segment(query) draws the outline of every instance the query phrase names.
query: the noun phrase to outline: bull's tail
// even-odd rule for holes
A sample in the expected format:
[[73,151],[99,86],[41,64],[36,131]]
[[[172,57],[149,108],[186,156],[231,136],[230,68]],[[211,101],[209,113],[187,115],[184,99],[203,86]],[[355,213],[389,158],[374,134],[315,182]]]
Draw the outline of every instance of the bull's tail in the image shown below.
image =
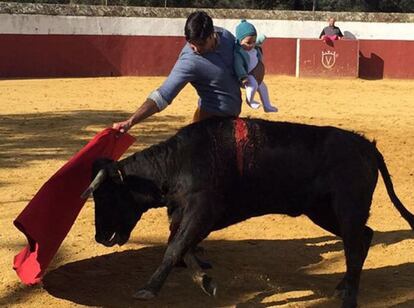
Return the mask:
[[401,215],[409,224],[414,231],[414,215],[409,211],[407,209],[402,203],[397,196],[394,190],[393,184],[391,180],[391,177],[388,170],[383,157],[377,148],[376,151],[376,155],[379,169],[381,173],[388,194],[392,202],[397,209]]

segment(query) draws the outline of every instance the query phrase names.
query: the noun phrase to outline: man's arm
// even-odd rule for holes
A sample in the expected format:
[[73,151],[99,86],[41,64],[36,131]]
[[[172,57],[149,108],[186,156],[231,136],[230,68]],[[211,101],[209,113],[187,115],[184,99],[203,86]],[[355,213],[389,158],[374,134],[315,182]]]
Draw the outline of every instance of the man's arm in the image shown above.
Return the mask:
[[193,81],[195,74],[193,68],[194,66],[191,60],[184,57],[184,59],[180,57],[169,75],[160,88],[152,92],[146,100],[136,111],[130,118],[124,121],[113,124],[113,128],[123,132],[128,131],[131,127],[156,113],[161,111],[168,106],[171,102],[187,83]]
[[123,133],[127,132],[131,127],[138,123],[139,123],[147,118],[160,111],[157,105],[152,99],[148,98],[146,100],[136,111],[129,119],[122,122],[115,123],[113,124],[113,128],[118,130]]

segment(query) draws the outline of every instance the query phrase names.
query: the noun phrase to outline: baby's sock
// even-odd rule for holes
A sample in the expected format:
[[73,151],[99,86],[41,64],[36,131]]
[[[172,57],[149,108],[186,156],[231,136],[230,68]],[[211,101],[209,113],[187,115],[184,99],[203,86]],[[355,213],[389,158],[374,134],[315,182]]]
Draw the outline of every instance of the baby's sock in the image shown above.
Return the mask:
[[276,112],[278,111],[277,107],[273,106],[270,102],[268,91],[266,84],[263,82],[258,86],[258,90],[262,103],[263,101],[263,107],[265,112]]
[[259,102],[255,101],[254,100],[250,102],[247,100],[246,100],[248,105],[253,109],[259,109],[261,105]]

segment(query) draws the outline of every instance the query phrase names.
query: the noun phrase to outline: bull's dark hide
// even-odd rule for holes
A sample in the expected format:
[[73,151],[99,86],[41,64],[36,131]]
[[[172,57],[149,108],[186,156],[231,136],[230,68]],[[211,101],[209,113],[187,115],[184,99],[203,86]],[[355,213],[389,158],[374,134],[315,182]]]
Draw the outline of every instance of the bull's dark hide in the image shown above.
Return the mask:
[[171,220],[171,236],[163,261],[146,286],[135,294],[136,298],[145,299],[153,297],[159,290],[172,267],[183,259],[194,270],[196,279],[206,293],[215,294],[216,287],[197,265],[201,263],[192,255],[196,245],[214,231],[255,216],[267,214],[307,215],[313,222],[343,239],[348,270],[336,290],[344,297],[344,307],[355,307],[360,274],[372,237],[372,231],[366,224],[379,169],[383,177],[390,199],[405,219],[414,227],[414,217],[404,207],[395,194],[389,174],[382,156],[373,142],[356,133],[333,127],[326,127],[252,119],[210,119],[185,127],[168,140],[137,153],[117,163],[102,160],[95,163],[95,174],[102,169],[103,181],[94,194],[96,213],[96,240],[108,246],[126,243],[131,231],[144,212],[150,208],[166,206]]

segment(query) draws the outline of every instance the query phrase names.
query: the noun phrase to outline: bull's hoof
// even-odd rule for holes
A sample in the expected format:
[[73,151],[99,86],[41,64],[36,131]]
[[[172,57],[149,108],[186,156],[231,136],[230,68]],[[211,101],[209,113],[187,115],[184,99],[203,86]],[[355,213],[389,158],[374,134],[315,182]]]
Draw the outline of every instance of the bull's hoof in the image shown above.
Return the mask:
[[346,288],[340,288],[344,285],[342,284],[340,284],[335,290],[334,296],[340,299],[342,299],[342,303],[341,308],[356,308],[357,306],[356,294],[352,296],[350,293],[352,293]]
[[215,282],[209,277],[207,275],[203,275],[201,282],[201,287],[202,289],[207,295],[216,297],[217,292],[217,286]]
[[148,300],[152,299],[156,296],[152,291],[144,289],[139,289],[135,294],[134,292],[133,297],[134,299],[143,300]]

